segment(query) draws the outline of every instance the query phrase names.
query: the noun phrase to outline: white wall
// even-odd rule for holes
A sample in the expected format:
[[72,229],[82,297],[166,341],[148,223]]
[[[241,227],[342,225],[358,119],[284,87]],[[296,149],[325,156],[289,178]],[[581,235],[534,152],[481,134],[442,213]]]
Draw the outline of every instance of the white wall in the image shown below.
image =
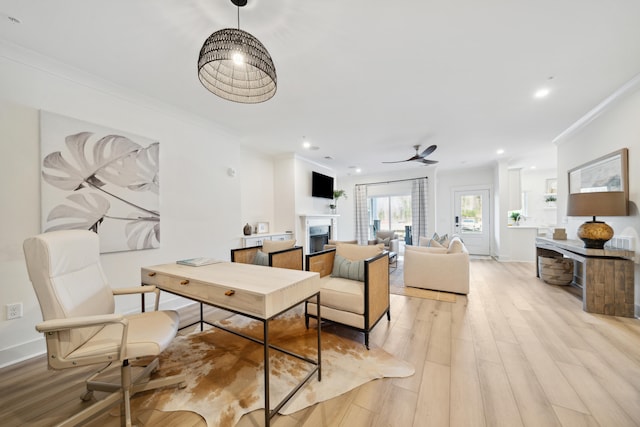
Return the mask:
[[527,212],[525,213],[526,217],[523,225],[555,226],[557,219],[557,208],[548,206],[545,200],[546,186],[547,179],[557,179],[557,169],[544,169],[538,170],[524,169],[521,174],[521,190],[526,200]]
[[[40,311],[26,272],[22,251],[22,243],[25,238],[40,232],[40,183],[38,110],[45,110],[154,139],[160,141],[160,179],[161,249],[107,254],[102,256],[103,266],[114,287],[138,285],[141,266],[169,262],[186,257],[207,256],[229,259],[229,249],[238,246],[244,222],[262,220],[273,221],[273,172],[267,158],[254,158],[239,147],[239,139],[215,125],[79,72],[34,54],[0,42],[0,160],[0,171],[2,208],[0,212],[0,304],[3,310],[0,319],[0,367],[45,351],[44,341],[34,328],[41,319]],[[24,303],[24,318],[6,321],[5,303]],[[122,312],[139,310],[139,297],[119,297],[116,308]],[[162,306],[176,306],[185,301],[163,293]],[[250,178],[253,168],[267,178],[262,182]],[[236,167],[237,175],[234,179],[226,173],[229,167]]]
[[[637,77],[627,85],[599,106],[572,129],[557,139],[558,149],[558,223],[566,225],[568,237],[575,238],[577,229],[585,218],[566,218],[566,206],[568,194],[568,170],[602,156],[625,147],[629,149],[629,216],[600,218],[613,227],[616,236],[630,236],[635,238],[636,250],[636,259],[640,259],[640,242],[638,238],[640,231],[640,216],[638,209],[640,196],[640,77]],[[636,317],[640,312],[640,288],[639,284],[640,270],[636,263],[635,274],[635,291]]]
[[[493,167],[488,167],[484,168],[478,168],[440,171],[437,176],[436,192],[437,196],[437,214],[435,231],[441,234],[447,233],[451,234],[455,233],[454,220],[454,208],[453,191],[459,191],[470,190],[482,188],[486,188],[490,190],[490,198],[493,199]],[[491,211],[491,222],[494,223],[494,213]]]

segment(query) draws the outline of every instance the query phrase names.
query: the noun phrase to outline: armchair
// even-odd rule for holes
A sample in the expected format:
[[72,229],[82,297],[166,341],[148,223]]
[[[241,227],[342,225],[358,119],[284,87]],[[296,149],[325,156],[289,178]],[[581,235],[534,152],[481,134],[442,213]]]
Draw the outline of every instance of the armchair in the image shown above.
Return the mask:
[[252,247],[233,249],[231,251],[231,261],[240,263],[264,265],[272,267],[283,268],[298,270],[303,270],[303,248],[299,246],[294,246],[289,248],[264,252],[270,249],[263,246]]
[[[388,252],[382,250],[381,246],[363,246],[345,243],[330,249],[306,255],[306,270],[320,273],[321,280],[320,299],[321,308],[320,315],[322,319],[338,323],[364,333],[365,346],[369,349],[369,334],[385,314],[390,321],[389,262]],[[305,306],[305,324],[308,329],[310,317],[317,319],[318,310],[315,301],[306,301]]]
[[[100,264],[99,243],[97,234],[84,230],[63,230],[43,234],[26,239],[23,246],[28,272],[42,311],[43,322],[36,325],[36,329],[45,334],[49,366],[55,370],[97,364],[109,365],[115,361],[121,362],[120,385],[96,381],[99,371],[87,380],[87,392],[82,396],[82,400],[90,400],[94,390],[112,392],[108,396],[58,425],[71,426],[84,421],[120,401],[124,404],[124,425],[131,426],[130,396],[137,392],[172,385],[184,385],[184,375],[178,375],[149,381],[146,377],[160,366],[157,357],[132,379],[130,361],[141,357],[158,356],[170,343],[177,333],[179,318],[175,311],[157,311],[159,290],[152,286],[146,286],[112,290],[108,284]],[[156,295],[155,306],[157,310],[126,316],[114,313],[115,307],[114,295],[130,294],[154,291]]]
[[384,249],[388,251],[398,253],[399,251],[399,239],[395,231],[376,231],[376,238],[368,241],[368,245],[384,244]]

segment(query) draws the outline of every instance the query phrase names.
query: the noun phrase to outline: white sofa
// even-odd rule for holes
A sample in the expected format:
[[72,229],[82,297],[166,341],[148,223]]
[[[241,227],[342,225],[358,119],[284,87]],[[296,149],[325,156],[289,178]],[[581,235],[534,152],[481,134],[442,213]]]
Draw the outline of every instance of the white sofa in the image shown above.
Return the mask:
[[469,254],[461,239],[456,236],[449,241],[448,247],[440,247],[406,246],[404,257],[404,285],[412,287],[464,294],[469,294]]

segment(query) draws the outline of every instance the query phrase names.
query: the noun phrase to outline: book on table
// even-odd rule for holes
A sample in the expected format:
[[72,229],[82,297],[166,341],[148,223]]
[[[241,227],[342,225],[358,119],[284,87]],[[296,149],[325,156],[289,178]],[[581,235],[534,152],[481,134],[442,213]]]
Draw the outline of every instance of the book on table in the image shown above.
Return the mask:
[[178,264],[190,266],[202,266],[207,265],[224,262],[224,261],[213,258],[201,257],[197,257],[199,258],[193,258],[175,261]]

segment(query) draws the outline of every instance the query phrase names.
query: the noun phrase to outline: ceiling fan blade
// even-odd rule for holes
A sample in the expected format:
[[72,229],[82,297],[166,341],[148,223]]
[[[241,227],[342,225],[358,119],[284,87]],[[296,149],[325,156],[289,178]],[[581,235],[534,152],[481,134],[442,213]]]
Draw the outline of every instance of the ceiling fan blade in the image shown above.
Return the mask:
[[412,159],[409,159],[409,160],[393,161],[385,161],[381,163],[399,163],[406,162],[410,160]]
[[420,155],[421,159],[423,157],[425,157],[432,153],[437,149],[437,145],[431,145],[423,151]]
[[421,161],[422,163],[427,165],[439,163],[438,162],[437,160],[422,159]]

